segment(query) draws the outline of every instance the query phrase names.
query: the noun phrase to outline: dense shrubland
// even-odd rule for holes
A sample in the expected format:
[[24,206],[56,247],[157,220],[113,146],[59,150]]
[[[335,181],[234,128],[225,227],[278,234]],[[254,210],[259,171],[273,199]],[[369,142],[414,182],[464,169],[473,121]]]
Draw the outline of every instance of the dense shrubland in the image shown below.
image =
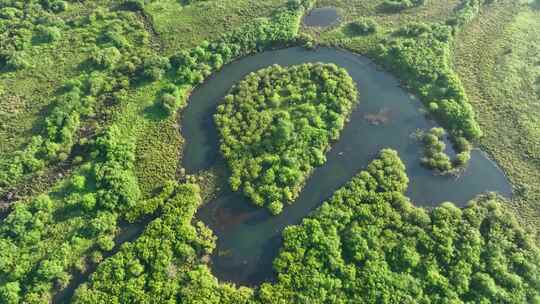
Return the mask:
[[61,35],[62,29],[65,25],[63,20],[57,17],[56,14],[65,11],[68,5],[66,1],[39,1],[35,0],[25,1],[6,0],[0,3],[0,71],[5,68],[16,70],[29,67],[27,55],[25,51],[34,43],[49,43],[57,40]]
[[[134,170],[136,138],[114,122],[101,127],[104,131],[95,139],[79,140],[83,152],[91,149],[90,158],[75,157],[75,161],[84,163],[71,175],[47,193],[25,201],[15,202],[10,213],[0,227],[0,303],[49,302],[56,292],[68,286],[76,272],[87,272],[90,266],[101,262],[104,256],[113,249],[120,222],[137,220],[146,215],[153,215],[177,189],[171,182],[164,186],[161,193],[144,200]],[[138,53],[137,44],[148,40],[147,34],[131,39],[133,33],[146,33],[125,20],[132,18],[131,13],[111,13],[99,10],[72,22],[75,26],[82,27],[97,23],[104,25],[102,34],[95,40],[96,44],[82,74],[64,85],[46,122],[46,128],[43,135],[34,137],[24,150],[8,157],[2,156],[0,182],[2,189],[13,184],[26,175],[37,172],[53,162],[65,160],[71,152],[83,120],[92,119],[98,115],[99,104],[112,101],[117,111],[128,103],[128,91],[137,85],[162,80],[164,85],[157,97],[160,103],[168,112],[173,113],[185,103],[185,93],[196,83],[176,76],[176,70],[185,64],[194,74],[206,70],[206,63],[212,61],[215,69],[238,56],[245,55],[281,43],[293,41],[298,29],[298,22],[303,10],[301,3],[292,3],[289,7],[278,12],[272,20],[258,20],[226,35],[214,44],[206,43],[201,47],[169,58],[145,53]],[[189,279],[206,285],[209,279],[218,284],[207,270],[198,266]],[[176,224],[177,216],[185,210],[183,205],[176,205],[169,224]],[[215,64],[220,53],[214,51],[217,47],[225,49],[223,54],[230,54],[222,64]],[[120,112],[112,111],[106,115],[113,121],[122,117]],[[230,288],[225,287],[214,298],[226,294]],[[182,204],[194,201],[179,199]],[[136,265],[133,269],[137,273],[141,268]],[[182,60],[190,60],[191,66]],[[241,291],[238,297],[245,297]]]
[[325,156],[331,142],[337,140],[342,129],[357,100],[356,85],[345,70],[334,65],[322,64],[306,64],[284,68],[276,65],[251,74],[235,86],[225,98],[223,104],[219,105],[214,119],[221,135],[221,150],[231,170],[230,185],[234,191],[242,190],[256,205],[266,207],[274,214],[280,213],[285,203],[292,203],[298,195],[306,179],[314,167],[321,166],[326,161]]
[[539,285],[540,251],[511,216],[504,210],[496,197],[487,196],[474,201],[466,208],[459,209],[449,202],[430,211],[414,207],[404,195],[408,182],[404,166],[394,150],[383,150],[377,159],[299,225],[289,227],[283,232],[284,244],[274,263],[278,276],[276,283],[264,283],[259,289],[237,288],[228,284],[219,284],[209,271],[204,261],[214,247],[214,236],[201,222],[192,222],[193,215],[200,201],[197,186],[171,184],[168,197],[156,205],[161,215],[149,225],[139,239],[123,246],[120,251],[100,265],[88,283],[82,285],[76,292],[75,303],[97,303],[108,301],[121,303],[144,302],[233,303],[409,303],[440,302],[471,303],[536,303],[539,299]]
[[435,127],[420,135],[420,139],[423,145],[424,155],[421,160],[421,163],[428,168],[435,169],[443,173],[452,173],[464,167],[468,162],[471,156],[470,157],[471,146],[467,140],[462,137],[454,138],[454,147],[457,153],[457,154],[453,160],[445,153],[446,146],[444,142],[445,131],[441,128]]
[[459,79],[452,69],[450,59],[450,42],[452,38],[451,28],[447,26],[422,24],[418,23],[404,26],[395,31],[386,44],[380,44],[379,48],[372,54],[399,75],[400,79],[424,101],[432,115],[455,137],[461,136],[471,140],[477,139],[483,134],[475,118],[475,114],[469,102],[462,85]]
[[71,272],[75,269],[83,272],[90,262],[99,262],[101,253],[111,250],[114,244],[113,239],[118,229],[117,225],[123,214],[133,209],[140,198],[140,192],[133,173],[134,151],[134,143],[125,139],[116,127],[113,126],[96,140],[91,162],[85,164],[73,175],[47,194],[40,195],[27,202],[20,202],[15,204],[12,211],[0,226],[0,303],[34,303],[41,299],[45,301],[51,298],[52,291],[66,287],[71,278]]
[[173,186],[173,194],[159,206],[161,216],[149,224],[142,235],[136,241],[124,245],[120,251],[100,265],[89,281],[78,288],[73,303],[184,303],[246,303],[252,296],[253,291],[247,288],[236,288],[229,284],[220,284],[210,271],[204,260],[215,248],[215,238],[210,230],[201,222],[192,223],[194,215],[201,201],[198,187],[190,184]]
[[474,201],[466,208],[460,209],[448,202],[430,211],[414,207],[403,194],[408,182],[403,165],[394,151],[384,150],[379,158],[373,162],[347,185],[336,192],[332,198],[299,225],[286,228],[283,234],[284,244],[278,257],[273,263],[278,275],[277,284],[266,283],[262,285],[259,295],[263,303],[503,303],[537,303],[540,299],[540,280],[538,276],[540,264],[540,251],[517,223],[514,217],[506,212],[496,198],[490,197]]

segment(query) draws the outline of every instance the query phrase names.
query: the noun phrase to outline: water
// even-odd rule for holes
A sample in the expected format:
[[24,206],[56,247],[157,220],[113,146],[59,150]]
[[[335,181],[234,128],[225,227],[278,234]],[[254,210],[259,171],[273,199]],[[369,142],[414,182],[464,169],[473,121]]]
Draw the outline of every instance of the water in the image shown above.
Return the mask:
[[501,170],[479,150],[474,150],[467,170],[458,178],[451,176],[437,176],[420,165],[421,145],[411,136],[417,129],[427,129],[436,125],[424,116],[420,101],[400,88],[397,79],[385,72],[381,71],[368,59],[348,52],[330,48],[321,48],[315,51],[310,51],[299,48],[290,48],[267,52],[244,58],[226,66],[193,92],[182,119],[182,132],[186,140],[183,165],[188,172],[196,172],[210,167],[220,160],[217,133],[212,118],[216,106],[231,87],[249,73],[274,64],[279,64],[284,66],[309,62],[334,63],[347,70],[358,86],[360,102],[338,140],[327,155],[327,162],[321,167],[316,169],[297,200],[293,205],[286,207],[279,216],[270,216],[266,210],[254,207],[240,194],[228,193],[205,205],[198,211],[198,217],[206,223],[218,237],[217,248],[213,257],[212,271],[220,279],[247,285],[254,285],[273,278],[271,263],[279,251],[281,230],[285,227],[299,222],[368,164],[384,148],[396,149],[406,166],[410,182],[407,194],[416,205],[431,207],[450,200],[461,207],[478,194],[488,191],[495,191],[505,196],[511,196],[511,187]]
[[338,21],[340,17],[336,8],[332,7],[324,7],[322,8],[316,8],[310,11],[303,19],[303,24],[307,26],[314,27],[326,27],[332,25]]

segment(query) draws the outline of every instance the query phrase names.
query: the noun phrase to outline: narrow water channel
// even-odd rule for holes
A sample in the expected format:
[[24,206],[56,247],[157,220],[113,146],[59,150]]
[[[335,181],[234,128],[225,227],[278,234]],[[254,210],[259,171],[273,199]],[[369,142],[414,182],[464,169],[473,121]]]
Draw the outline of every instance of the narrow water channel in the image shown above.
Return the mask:
[[450,176],[437,176],[420,165],[421,147],[412,135],[419,129],[428,129],[435,125],[424,116],[420,101],[400,88],[396,78],[380,70],[368,59],[349,52],[331,48],[322,48],[312,51],[296,48],[288,49],[269,51],[244,58],[226,66],[194,91],[182,116],[182,133],[186,141],[183,164],[189,174],[206,169],[220,161],[217,132],[212,119],[216,107],[231,87],[249,73],[274,64],[285,66],[310,62],[334,63],[346,69],[357,83],[360,99],[358,107],[352,114],[340,138],[327,155],[327,162],[310,177],[299,198],[278,216],[270,216],[266,210],[253,207],[241,194],[229,193],[209,202],[199,210],[198,217],[208,225],[218,237],[217,247],[212,260],[212,271],[220,279],[247,285],[254,285],[273,278],[272,261],[278,252],[281,241],[280,235],[284,227],[298,223],[369,163],[384,148],[396,149],[406,166],[410,182],[407,194],[417,206],[435,206],[449,200],[461,206],[480,193],[495,191],[505,196],[511,196],[511,187],[502,171],[479,150],[473,151],[470,163],[466,171],[458,178]]

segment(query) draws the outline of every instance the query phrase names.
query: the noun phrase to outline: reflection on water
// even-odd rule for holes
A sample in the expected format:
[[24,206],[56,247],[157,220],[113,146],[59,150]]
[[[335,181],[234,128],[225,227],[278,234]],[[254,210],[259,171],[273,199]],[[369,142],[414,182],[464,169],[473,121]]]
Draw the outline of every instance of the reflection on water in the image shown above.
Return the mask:
[[280,216],[270,216],[266,210],[252,206],[246,198],[236,193],[227,193],[208,203],[199,210],[198,217],[206,223],[218,237],[216,252],[212,258],[212,269],[217,278],[248,285],[254,285],[273,278],[272,260],[277,255],[281,240],[280,235],[284,227],[298,223],[333,193],[367,165],[384,148],[396,149],[406,166],[410,181],[407,195],[419,206],[435,206],[445,201],[452,201],[461,207],[478,194],[488,191],[495,191],[509,197],[512,189],[504,175],[482,152],[474,149],[468,168],[457,178],[453,176],[435,176],[420,165],[421,147],[412,135],[419,129],[429,129],[435,125],[422,114],[420,102],[399,87],[399,82],[392,76],[380,70],[366,58],[347,52],[330,48],[322,48],[315,51],[309,51],[299,48],[291,48],[282,50],[271,51],[244,58],[224,68],[193,92],[182,119],[182,132],[186,140],[183,165],[188,172],[196,172],[210,167],[219,161],[218,137],[212,118],[216,106],[231,87],[249,73],[273,64],[290,65],[311,62],[334,63],[346,69],[358,85],[360,102],[338,140],[327,154],[327,163],[315,170],[299,197],[291,206],[285,207]]

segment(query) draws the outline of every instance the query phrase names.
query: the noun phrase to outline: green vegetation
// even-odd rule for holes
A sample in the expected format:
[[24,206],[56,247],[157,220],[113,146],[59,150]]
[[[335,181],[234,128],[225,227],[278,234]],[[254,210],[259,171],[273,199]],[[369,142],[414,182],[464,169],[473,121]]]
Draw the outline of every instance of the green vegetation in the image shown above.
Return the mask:
[[428,105],[430,111],[438,120],[454,137],[463,136],[469,139],[477,139],[483,134],[475,119],[475,114],[464,91],[462,84],[450,65],[450,42],[452,38],[450,28],[446,26],[435,25],[431,26],[419,23],[406,25],[396,30],[386,44],[381,44],[373,54],[386,66],[398,74],[403,81]]
[[512,209],[519,215],[518,219],[535,230],[540,241],[540,140],[540,128],[539,81],[540,73],[538,66],[540,35],[538,29],[540,25],[540,11],[534,3],[524,3],[519,5],[514,1],[500,1],[480,11],[480,16],[472,21],[457,35],[454,45],[454,65],[478,114],[478,120],[485,134],[480,143],[481,148],[489,153],[505,172],[514,186],[514,197],[510,204]]
[[384,149],[379,159],[374,161],[321,207],[299,225],[286,228],[283,234],[284,244],[274,266],[278,274],[277,284],[264,283],[261,288],[259,295],[263,303],[495,303],[536,303],[540,300],[538,270],[540,266],[540,250],[529,236],[521,229],[512,215],[505,212],[496,197],[481,198],[462,210],[449,203],[445,203],[429,212],[423,209],[414,207],[403,194],[408,182],[403,165],[394,151]]
[[421,162],[426,167],[437,170],[444,173],[452,173],[465,166],[468,162],[470,158],[471,145],[469,143],[465,138],[462,137],[456,138],[454,146],[458,153],[455,158],[451,161],[449,156],[445,152],[446,145],[443,140],[445,133],[444,129],[435,127],[420,136],[420,138],[424,146],[424,157],[422,157]]
[[214,236],[201,222],[192,222],[192,217],[200,201],[197,187],[190,185],[172,185],[169,198],[158,204],[160,216],[149,225],[137,241],[127,244],[116,254],[102,263],[87,284],[82,285],[76,292],[75,303],[98,303],[112,299],[117,303],[145,302],[156,300],[163,302],[176,301],[195,303],[321,303],[332,302],[359,303],[388,302],[392,303],[441,301],[485,303],[495,302],[516,303],[535,303],[539,298],[538,268],[540,264],[540,251],[531,239],[519,226],[512,215],[504,211],[497,197],[487,196],[474,201],[462,211],[449,202],[429,212],[413,206],[403,194],[407,187],[408,179],[403,165],[395,151],[383,150],[377,159],[299,225],[288,227],[284,232],[284,245],[274,265],[279,277],[276,283],[264,283],[259,289],[237,288],[229,284],[219,284],[209,271],[203,259],[214,249]]
[[330,142],[337,140],[342,129],[357,100],[356,85],[345,70],[334,65],[322,64],[305,64],[286,68],[273,66],[251,74],[234,87],[218,108],[215,120],[221,136],[221,150],[231,169],[230,185],[234,191],[241,189],[256,205],[267,207],[273,215],[280,213],[284,203],[292,203],[297,197],[306,179],[314,167],[321,166],[326,161],[325,154],[330,147]]
[[385,11],[392,12],[397,12],[402,10],[411,8],[423,5],[425,4],[426,0],[384,0],[384,1],[381,5],[381,9]]
[[356,35],[367,35],[375,33],[377,30],[378,25],[377,24],[373,19],[369,19],[363,18],[361,19],[360,19],[350,23],[349,26],[350,30]]
[[154,302],[165,303],[176,303],[180,302],[193,303],[247,303],[253,292],[247,288],[236,289],[231,284],[219,284],[206,265],[203,259],[213,251],[215,239],[210,230],[201,222],[192,223],[193,216],[201,202],[198,187],[190,184],[174,186],[174,194],[159,206],[161,216],[146,227],[145,231],[135,242],[124,245],[121,250],[112,257],[103,262],[92,276],[90,282],[83,284],[76,292],[73,303],[150,303]]
[[[138,30],[142,44],[147,40],[142,24],[133,21],[134,13],[128,12],[119,14],[98,10],[73,22],[77,26],[94,28],[100,35],[83,65],[81,74],[63,85],[45,122],[44,136],[35,135],[27,147],[10,155],[2,155],[2,190],[54,164],[72,157],[75,167],[72,174],[62,179],[43,194],[13,203],[11,211],[0,227],[0,303],[35,303],[50,302],[56,293],[68,287],[78,273],[86,274],[115,248],[115,237],[120,233],[120,224],[125,221],[137,221],[146,216],[153,216],[175,191],[173,184],[164,182],[170,177],[174,178],[175,166],[159,167],[148,173],[148,162],[156,163],[156,158],[142,159],[140,153],[158,151],[157,158],[179,146],[177,139],[163,145],[156,144],[164,138],[148,138],[145,134],[157,131],[159,135],[167,134],[172,119],[156,115],[151,103],[159,101],[158,112],[164,108],[172,114],[185,103],[186,94],[196,82],[188,81],[176,73],[177,70],[201,73],[219,56],[227,55],[220,65],[213,65],[212,69],[219,69],[222,64],[237,57],[293,40],[298,29],[298,22],[304,8],[299,3],[277,12],[272,19],[257,20],[225,35],[215,44],[205,43],[200,47],[169,58],[145,52],[145,48],[137,49],[127,37]],[[89,128],[85,124],[95,125],[98,121],[102,123],[101,129]],[[101,33],[101,27],[105,23],[108,31]],[[185,64],[184,60],[190,60],[194,65]],[[173,152],[167,159],[176,158]],[[140,28],[130,28],[136,23]]]
[[[124,140],[116,127],[112,127],[96,140],[95,149],[92,153],[93,162],[84,164],[78,172],[54,188],[50,193],[40,195],[29,201],[15,204],[13,210],[0,226],[0,242],[2,250],[0,256],[0,300],[5,303],[34,302],[50,299],[54,290],[66,287],[71,279],[71,270],[76,269],[83,272],[89,261],[100,262],[102,252],[111,250],[114,245],[113,238],[118,228],[118,221],[121,214],[131,210],[140,198],[137,182],[133,174],[134,146],[132,142]],[[5,288],[18,291],[6,294]]]
[[[91,27],[92,33],[87,39],[92,41],[93,46],[88,55],[87,62],[81,70],[79,75],[63,82],[62,88],[56,88],[58,92],[50,104],[50,108],[44,120],[39,134],[34,135],[28,140],[28,144],[19,150],[4,154],[0,158],[0,193],[3,193],[13,186],[17,185],[21,180],[41,171],[50,165],[67,160],[71,153],[73,147],[79,140],[86,141],[82,137],[78,138],[83,127],[87,136],[93,128],[88,122],[104,122],[109,110],[101,108],[106,99],[109,105],[120,104],[124,95],[130,84],[130,78],[136,78],[135,64],[145,57],[145,48],[140,46],[145,43],[147,36],[145,32],[131,33],[142,29],[142,25],[132,19],[132,15],[97,11],[71,24],[70,31],[79,31],[86,35]],[[30,52],[36,51],[31,48]],[[83,43],[87,48],[88,44]]]
[[[116,1],[0,0],[0,209],[11,205],[0,216],[0,303],[52,303],[61,292],[77,289],[70,303],[370,303],[375,302],[414,303],[540,303],[540,253],[533,239],[540,226],[540,113],[539,100],[540,13],[538,1],[486,0],[320,0],[317,6],[336,6],[343,14],[343,23],[329,28],[301,29],[300,18],[314,3],[307,0],[209,0]],[[226,184],[225,170],[220,167],[187,178],[180,167],[183,141],[177,124],[191,91],[214,72],[243,55],[296,44],[340,46],[368,56],[400,78],[424,103],[427,110],[447,131],[457,153],[454,159],[444,154],[444,130],[436,128],[423,135],[424,164],[447,173],[466,165],[473,142],[489,153],[509,177],[516,190],[509,203],[491,194],[477,198],[461,210],[447,202],[429,211],[413,206],[405,196],[408,178],[396,153],[388,149],[302,223],[285,229],[283,247],[274,264],[278,280],[250,288],[219,282],[209,269],[209,259],[217,240],[209,229],[193,217],[198,207]],[[271,67],[248,76],[233,89],[215,116],[222,136],[222,149],[232,172],[229,184],[275,214],[296,197],[314,168],[325,162],[325,153],[338,137],[356,101],[355,87],[345,70],[327,64],[308,64],[289,68]],[[125,242],[127,224],[136,223],[143,233]],[[178,183],[181,178],[202,184],[202,194],[197,185]],[[532,234],[521,229],[513,213],[518,214],[517,220],[533,230]],[[78,278],[90,276],[78,287]]]

